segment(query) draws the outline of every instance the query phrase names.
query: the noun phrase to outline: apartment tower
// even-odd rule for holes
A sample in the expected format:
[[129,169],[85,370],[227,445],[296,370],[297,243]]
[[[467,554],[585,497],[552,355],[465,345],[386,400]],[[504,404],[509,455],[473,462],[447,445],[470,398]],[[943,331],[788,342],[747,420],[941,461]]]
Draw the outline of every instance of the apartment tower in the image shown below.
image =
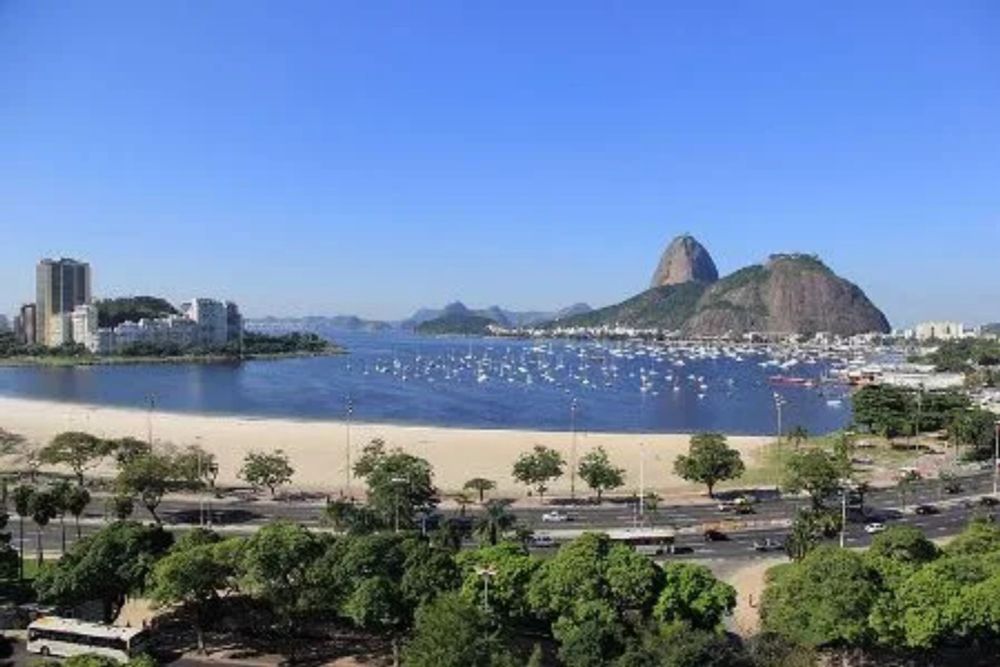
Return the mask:
[[43,259],[38,263],[36,275],[36,338],[39,343],[51,347],[73,342],[72,322],[71,316],[77,306],[91,304],[91,273],[89,264],[71,259]]

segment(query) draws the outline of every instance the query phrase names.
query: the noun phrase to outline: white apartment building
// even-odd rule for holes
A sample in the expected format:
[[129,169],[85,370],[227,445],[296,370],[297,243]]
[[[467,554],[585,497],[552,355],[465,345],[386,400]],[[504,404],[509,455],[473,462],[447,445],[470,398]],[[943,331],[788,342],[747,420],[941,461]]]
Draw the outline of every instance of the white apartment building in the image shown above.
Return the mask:
[[94,354],[100,352],[100,340],[98,334],[98,312],[96,307],[92,305],[77,305],[69,316],[70,328],[70,334],[72,342],[82,345]]
[[116,353],[136,344],[147,344],[161,347],[174,346],[182,350],[193,348],[216,349],[242,340],[243,323],[237,305],[231,302],[202,298],[196,298],[181,305],[181,315],[170,315],[162,318],[142,319],[137,322],[125,322],[112,329],[102,329],[96,332],[95,350],[102,354]]
[[915,339],[919,341],[936,340],[952,340],[962,338],[972,333],[967,331],[963,323],[951,321],[931,321],[918,324],[911,330],[907,330],[907,338]]

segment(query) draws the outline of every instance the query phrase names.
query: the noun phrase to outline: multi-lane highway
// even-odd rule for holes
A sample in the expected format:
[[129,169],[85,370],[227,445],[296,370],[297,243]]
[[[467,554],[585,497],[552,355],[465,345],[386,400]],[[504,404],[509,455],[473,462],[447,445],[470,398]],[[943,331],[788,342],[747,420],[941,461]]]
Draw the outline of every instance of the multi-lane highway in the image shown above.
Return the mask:
[[[640,520],[633,503],[609,502],[599,506],[561,502],[549,506],[512,507],[520,523],[540,534],[566,540],[584,531],[630,528],[641,525],[676,529],[677,553],[672,558],[724,559],[731,558],[751,559],[764,556],[753,549],[754,542],[768,539],[781,544],[787,534],[789,525],[799,510],[809,505],[807,499],[782,497],[777,492],[760,491],[752,514],[740,515],[721,511],[717,502],[674,504],[663,503],[654,511],[647,511]],[[913,484],[904,498],[896,488],[874,490],[865,496],[865,506],[870,517],[887,523],[902,522],[919,527],[931,538],[948,536],[960,532],[974,514],[992,511],[981,503],[982,496],[993,493],[992,473],[979,473],[961,478],[961,491],[948,495],[937,481],[924,481]],[[275,519],[286,519],[319,528],[325,501],[275,501],[242,496],[229,496],[219,499],[171,498],[165,499],[158,511],[166,526],[181,530],[210,522],[218,530],[237,534],[248,533]],[[97,497],[88,508],[82,522],[82,534],[94,532],[104,525],[104,498]],[[845,539],[847,546],[866,546],[872,537],[864,531],[865,520],[854,512]],[[61,546],[61,531],[57,520],[44,531],[44,550],[57,553]],[[24,541],[28,555],[36,550],[36,526],[26,517]],[[554,509],[565,515],[569,521],[557,523],[543,522],[542,515]],[[708,527],[726,534],[727,540],[706,542],[702,533]],[[19,521],[13,515],[7,529],[14,533],[14,543],[19,543]],[[919,505],[933,505],[937,513],[918,515],[912,510]],[[72,519],[67,518],[68,541],[72,542],[76,535]],[[135,517],[140,520],[149,518],[145,510],[137,506]],[[458,510],[448,509],[441,512],[444,516],[454,516]],[[474,518],[479,511],[469,507],[468,514]]]

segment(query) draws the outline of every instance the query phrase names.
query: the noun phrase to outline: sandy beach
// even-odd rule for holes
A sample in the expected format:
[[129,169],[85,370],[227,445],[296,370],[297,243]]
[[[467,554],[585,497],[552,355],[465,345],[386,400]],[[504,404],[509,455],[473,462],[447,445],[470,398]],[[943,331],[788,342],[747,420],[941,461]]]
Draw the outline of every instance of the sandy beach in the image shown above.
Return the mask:
[[[26,436],[31,442],[44,443],[61,431],[85,431],[106,438],[129,436],[145,439],[151,425],[154,442],[182,446],[197,444],[218,457],[220,484],[240,484],[237,474],[247,451],[282,449],[288,454],[296,471],[292,486],[298,489],[335,492],[345,488],[348,424],[335,421],[300,421],[284,419],[171,413],[0,397],[0,428]],[[510,497],[523,497],[526,490],[511,478],[511,466],[519,454],[538,444],[558,449],[569,462],[573,439],[572,433],[514,430],[496,430],[362,423],[350,424],[351,459],[359,457],[362,447],[374,438],[382,438],[388,445],[428,459],[434,468],[436,483],[443,492],[458,490],[471,477],[484,477],[497,481],[498,492]],[[626,469],[626,492],[639,488],[641,457],[645,462],[645,485],[650,491],[675,493],[700,489],[676,477],[671,470],[676,456],[687,451],[689,436],[674,434],[621,434],[577,432],[577,456],[603,445],[614,462]],[[756,450],[769,441],[768,437],[729,437],[730,445],[740,450],[748,464]],[[569,473],[552,485],[551,491],[558,493],[569,491]],[[578,489],[586,488],[578,479]]]

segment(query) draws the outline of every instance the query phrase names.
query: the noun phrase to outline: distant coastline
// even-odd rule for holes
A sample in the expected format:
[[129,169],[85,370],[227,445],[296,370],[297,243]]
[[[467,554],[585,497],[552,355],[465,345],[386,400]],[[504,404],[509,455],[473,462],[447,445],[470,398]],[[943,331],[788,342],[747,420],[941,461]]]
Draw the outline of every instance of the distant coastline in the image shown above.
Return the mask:
[[337,356],[348,353],[346,349],[332,344],[329,349],[322,351],[303,351],[247,354],[241,357],[227,354],[199,354],[164,356],[131,356],[111,355],[107,356],[91,355],[78,357],[53,355],[49,356],[35,356],[25,355],[9,357],[0,357],[0,367],[28,367],[53,368],[122,365],[144,365],[159,364],[166,365],[205,364],[237,364],[246,361],[272,361],[292,359]]

